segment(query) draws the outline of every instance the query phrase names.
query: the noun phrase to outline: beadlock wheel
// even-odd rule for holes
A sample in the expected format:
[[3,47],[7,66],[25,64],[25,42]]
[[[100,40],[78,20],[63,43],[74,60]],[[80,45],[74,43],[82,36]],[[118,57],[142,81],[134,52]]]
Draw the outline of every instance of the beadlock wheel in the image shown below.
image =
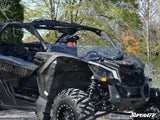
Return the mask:
[[51,115],[50,113],[51,119],[52,120],[94,120],[95,116],[93,115],[95,114],[94,107],[92,104],[90,99],[86,93],[81,90],[77,89],[70,88],[65,90],[64,90],[60,93],[58,95],[54,100],[54,102],[51,109]]
[[75,120],[75,116],[73,110],[70,105],[66,104],[62,104],[62,106],[61,104],[57,111],[57,116],[56,116],[58,120]]

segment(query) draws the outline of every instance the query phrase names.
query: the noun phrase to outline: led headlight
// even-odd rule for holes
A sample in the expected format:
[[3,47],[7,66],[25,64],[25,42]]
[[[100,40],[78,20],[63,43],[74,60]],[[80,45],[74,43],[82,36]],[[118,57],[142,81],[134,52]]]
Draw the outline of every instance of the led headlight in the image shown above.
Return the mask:
[[91,65],[92,70],[99,76],[101,76],[103,78],[112,79],[113,77],[113,76],[112,72],[106,70],[98,66]]
[[109,68],[105,67],[102,66],[97,64],[98,65],[93,65],[93,64],[89,66],[90,68],[93,73],[94,78],[99,81],[105,82],[109,84],[113,84],[111,85],[115,84],[119,84],[120,83],[119,79],[116,78],[118,78],[116,72],[113,70]]

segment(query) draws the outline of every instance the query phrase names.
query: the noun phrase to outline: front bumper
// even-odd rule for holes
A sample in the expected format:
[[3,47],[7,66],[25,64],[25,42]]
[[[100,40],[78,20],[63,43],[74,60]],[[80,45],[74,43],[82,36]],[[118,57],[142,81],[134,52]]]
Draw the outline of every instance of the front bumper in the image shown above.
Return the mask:
[[150,96],[150,85],[149,83],[145,83],[145,84],[139,87],[129,87],[122,85],[116,86],[118,85],[113,86],[109,86],[109,92],[110,96],[109,101],[115,105],[116,105],[117,109],[120,111],[128,110],[132,110],[139,107],[140,106],[144,104],[149,100]]

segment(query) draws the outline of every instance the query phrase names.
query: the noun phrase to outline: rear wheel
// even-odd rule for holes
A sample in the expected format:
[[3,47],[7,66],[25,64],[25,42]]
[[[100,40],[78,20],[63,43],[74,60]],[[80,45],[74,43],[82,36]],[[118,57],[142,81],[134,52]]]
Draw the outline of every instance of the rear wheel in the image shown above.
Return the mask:
[[95,112],[94,111],[94,107],[91,102],[86,93],[81,90],[77,89],[69,88],[71,89],[64,90],[60,93],[59,93],[57,97],[55,98],[54,103],[52,106],[51,113],[51,120],[93,120]]

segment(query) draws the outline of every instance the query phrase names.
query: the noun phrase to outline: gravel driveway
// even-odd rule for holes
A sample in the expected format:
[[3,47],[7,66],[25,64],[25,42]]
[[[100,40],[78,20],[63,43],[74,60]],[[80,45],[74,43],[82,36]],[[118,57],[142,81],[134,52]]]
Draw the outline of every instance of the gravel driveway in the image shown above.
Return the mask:
[[4,110],[6,111],[2,110],[4,111],[0,111],[0,120],[38,120],[36,117],[34,112],[23,111],[15,110]]
[[[0,111],[0,120],[38,120],[36,117],[34,112],[23,111],[17,110],[2,110],[4,111]],[[113,116],[113,114],[111,114],[108,116],[109,115],[96,119],[99,120],[130,120],[128,119],[127,118],[127,117],[123,115],[119,115]]]

